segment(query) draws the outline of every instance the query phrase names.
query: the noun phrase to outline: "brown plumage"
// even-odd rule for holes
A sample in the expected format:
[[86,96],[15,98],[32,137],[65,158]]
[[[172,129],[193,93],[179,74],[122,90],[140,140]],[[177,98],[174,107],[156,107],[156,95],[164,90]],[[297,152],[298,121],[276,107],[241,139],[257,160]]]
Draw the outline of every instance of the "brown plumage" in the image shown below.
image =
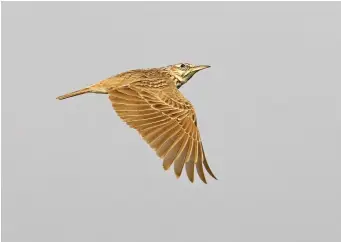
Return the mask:
[[181,63],[175,65],[159,68],[134,70],[122,73],[80,90],[58,97],[59,100],[87,93],[96,93],[109,94],[109,98],[114,109],[122,120],[126,122],[129,126],[137,130],[146,142],[155,150],[157,155],[163,160],[163,166],[166,171],[173,163],[175,175],[179,178],[184,168],[190,181],[194,182],[194,173],[195,167],[201,180],[206,183],[204,168],[212,177],[216,179],[207,162],[203,148],[199,132],[194,108],[190,102],[184,97],[178,89],[190,79],[197,72],[210,66],[196,66],[185,63]]

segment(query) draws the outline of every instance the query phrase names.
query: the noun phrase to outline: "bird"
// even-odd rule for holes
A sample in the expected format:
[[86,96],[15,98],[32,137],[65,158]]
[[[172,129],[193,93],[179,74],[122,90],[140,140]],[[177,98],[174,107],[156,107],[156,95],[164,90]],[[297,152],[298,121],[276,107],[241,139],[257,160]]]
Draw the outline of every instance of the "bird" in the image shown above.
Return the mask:
[[157,68],[137,69],[124,72],[111,76],[85,88],[57,97],[58,100],[62,100],[80,95],[89,93],[104,94],[108,94],[110,100],[113,108],[121,119],[130,127],[138,131],[140,135],[152,149],[156,152],[157,156],[163,160],[163,167],[166,171],[173,165],[175,174],[178,179],[181,175],[184,167],[189,181],[193,183],[194,179],[195,167],[199,177],[203,183],[207,184],[204,168],[209,175],[217,180],[217,179],[208,164],[202,143],[197,123],[197,119],[194,107],[184,96],[179,90],[186,83],[199,71],[209,68],[209,65],[195,65],[188,63],[179,63]]

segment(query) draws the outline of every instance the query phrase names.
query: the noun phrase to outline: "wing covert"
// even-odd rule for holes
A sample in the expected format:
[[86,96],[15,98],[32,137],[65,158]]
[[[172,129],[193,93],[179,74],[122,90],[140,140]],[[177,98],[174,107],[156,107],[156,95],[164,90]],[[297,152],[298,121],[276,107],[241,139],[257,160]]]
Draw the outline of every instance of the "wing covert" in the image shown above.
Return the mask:
[[203,149],[198,128],[196,124],[196,117],[194,109],[190,102],[174,87],[150,90],[142,88],[137,85],[128,85],[109,91],[109,97],[113,107],[121,119],[126,122],[129,126],[137,130],[146,142],[155,150],[157,154],[163,161],[163,166],[166,171],[174,163],[174,172],[179,178],[185,166],[189,181],[194,182],[194,172],[195,166],[201,181],[206,182],[203,166],[209,174],[216,179],[209,167]]

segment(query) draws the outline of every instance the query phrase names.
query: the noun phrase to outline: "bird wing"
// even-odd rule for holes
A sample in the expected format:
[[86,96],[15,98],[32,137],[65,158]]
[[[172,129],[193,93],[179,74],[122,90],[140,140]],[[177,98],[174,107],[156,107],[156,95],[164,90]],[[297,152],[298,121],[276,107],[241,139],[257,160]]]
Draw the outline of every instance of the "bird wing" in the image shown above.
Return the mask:
[[146,142],[155,150],[157,154],[163,161],[163,166],[166,171],[174,162],[174,171],[177,177],[180,177],[184,166],[186,166],[186,172],[190,181],[194,182],[194,165],[200,178],[205,184],[206,182],[203,166],[212,177],[216,179],[207,162],[203,148],[197,125],[195,111],[192,105],[178,90],[175,86],[161,89],[145,88],[133,84],[128,85],[109,91],[109,97],[115,110],[121,119],[126,122],[129,126],[137,130]]

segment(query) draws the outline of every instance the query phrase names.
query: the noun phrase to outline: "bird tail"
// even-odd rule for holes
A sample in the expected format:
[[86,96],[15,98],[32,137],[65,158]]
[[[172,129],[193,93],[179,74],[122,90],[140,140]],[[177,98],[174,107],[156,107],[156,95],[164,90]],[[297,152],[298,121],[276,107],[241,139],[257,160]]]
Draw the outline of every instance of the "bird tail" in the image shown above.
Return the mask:
[[80,95],[87,93],[90,93],[91,91],[91,89],[89,88],[83,88],[83,89],[69,93],[65,94],[66,95],[58,96],[57,98],[58,100],[62,100],[68,98]]

